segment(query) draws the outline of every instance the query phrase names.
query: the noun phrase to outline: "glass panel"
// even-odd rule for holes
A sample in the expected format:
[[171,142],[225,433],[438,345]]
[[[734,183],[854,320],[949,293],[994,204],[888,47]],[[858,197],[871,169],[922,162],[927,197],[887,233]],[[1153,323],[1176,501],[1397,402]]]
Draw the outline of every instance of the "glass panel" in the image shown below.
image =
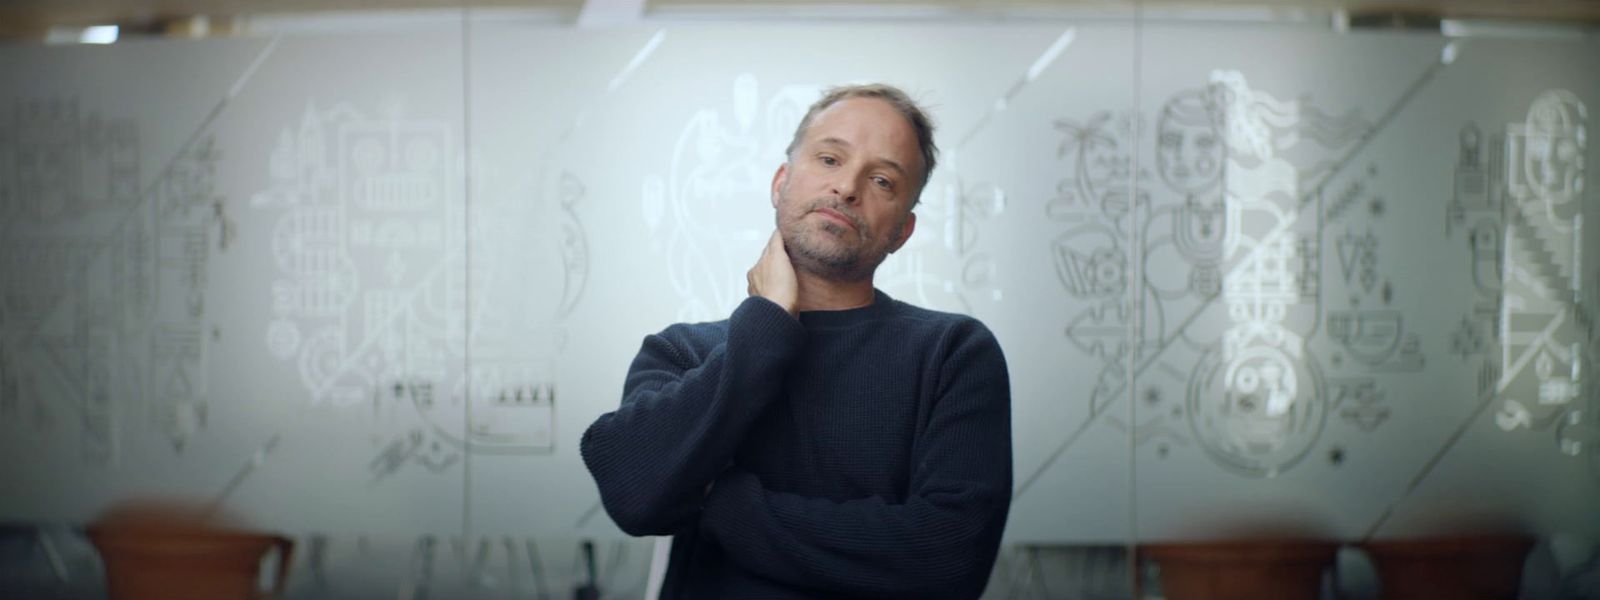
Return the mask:
[[[108,48],[6,48],[0,55],[0,170],[0,450],[18,458],[0,467],[0,516],[11,521],[85,523],[118,500],[157,496],[217,507],[258,527],[304,535],[306,563],[340,584],[300,588],[309,597],[357,587],[559,593],[584,581],[580,544],[596,543],[602,589],[638,596],[656,548],[652,540],[625,540],[603,511],[576,450],[584,428],[619,402],[623,375],[642,338],[674,322],[724,319],[745,295],[744,275],[773,227],[768,187],[801,114],[828,84],[887,80],[932,106],[943,156],[918,209],[917,233],[879,270],[876,285],[898,300],[982,318],[1006,349],[1013,391],[1014,499],[990,597],[1133,597],[1127,544],[1273,538],[1350,543],[1484,533],[1536,535],[1557,572],[1600,528],[1600,400],[1591,384],[1600,243],[1582,227],[1600,218],[1586,183],[1596,167],[1587,112],[1600,99],[1595,40],[1450,40],[1429,34],[1333,33],[1321,25],[1063,19],[977,24],[815,22],[798,26],[713,21],[585,31],[485,17],[402,33],[117,44]],[[362,570],[363,556],[406,561],[394,570]]]
[[[1137,377],[1137,538],[1143,542],[1309,539],[1347,545],[1346,555],[1373,541],[1596,533],[1600,475],[1595,465],[1592,385],[1585,383],[1592,347],[1592,265],[1597,242],[1583,238],[1585,165],[1595,164],[1586,146],[1587,106],[1600,97],[1593,41],[1457,40],[1422,34],[1341,33],[1295,27],[1185,24],[1147,26],[1142,43],[1141,109],[1149,126],[1139,186],[1151,189],[1152,213],[1144,226],[1146,278],[1167,329]],[[1368,566],[1336,584],[1372,588]],[[1507,559],[1520,570],[1523,553]]]
[[15,518],[88,522],[113,501],[153,497],[189,502],[236,515],[256,527],[294,531],[448,532],[460,528],[463,477],[464,289],[459,32],[442,34],[123,44],[101,49],[9,50],[7,165],[6,205],[4,401],[5,451],[31,460],[7,463],[4,515]]
[[[1131,88],[1130,64],[1131,27],[1061,22],[1030,27],[841,25],[797,27],[713,25],[579,32],[484,23],[472,37],[473,224],[472,244],[474,427],[516,426],[522,410],[531,426],[512,435],[554,434],[548,449],[475,453],[469,495],[473,531],[551,534],[577,529],[605,539],[619,534],[599,505],[594,486],[577,455],[579,436],[596,417],[618,405],[624,371],[643,336],[674,322],[724,319],[746,295],[744,275],[772,230],[769,184],[800,117],[825,86],[852,81],[891,81],[933,107],[943,158],[922,198],[915,234],[879,271],[875,283],[889,295],[921,306],[976,315],[993,329],[1007,353],[1012,376],[1017,496],[1008,529],[1006,549],[990,592],[1025,594],[1038,587],[1126,594],[1127,580],[1120,545],[1129,524],[1126,419],[1110,416],[1119,398],[1112,388],[1126,354],[1121,305],[1126,199],[1126,110]],[[539,416],[548,389],[556,390],[552,416]],[[1078,589],[1045,579],[1062,577],[1084,582]],[[525,387],[530,404],[517,405],[517,385]],[[503,420],[479,423],[479,415],[509,415]]]
[[[284,387],[279,403],[295,397],[297,422],[283,440],[282,469],[264,470],[258,511],[272,510],[282,527],[337,532],[359,531],[451,533],[460,530],[465,466],[465,225],[462,161],[461,33],[448,28],[436,33],[328,38],[286,38],[261,65],[256,86],[240,94],[229,138],[238,170],[228,172],[253,235],[242,234],[239,289],[249,289],[238,319],[256,334],[238,350],[242,365],[273,365],[291,371],[271,384]],[[238,381],[258,376],[241,370]]]

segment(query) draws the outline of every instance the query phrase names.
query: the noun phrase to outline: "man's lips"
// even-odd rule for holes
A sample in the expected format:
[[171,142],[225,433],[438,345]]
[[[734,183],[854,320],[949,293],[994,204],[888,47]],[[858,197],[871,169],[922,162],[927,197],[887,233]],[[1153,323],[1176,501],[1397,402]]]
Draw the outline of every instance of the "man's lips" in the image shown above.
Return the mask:
[[834,220],[853,229],[857,229],[854,221],[837,211],[830,208],[823,207],[815,209],[815,212],[820,214],[827,218]]

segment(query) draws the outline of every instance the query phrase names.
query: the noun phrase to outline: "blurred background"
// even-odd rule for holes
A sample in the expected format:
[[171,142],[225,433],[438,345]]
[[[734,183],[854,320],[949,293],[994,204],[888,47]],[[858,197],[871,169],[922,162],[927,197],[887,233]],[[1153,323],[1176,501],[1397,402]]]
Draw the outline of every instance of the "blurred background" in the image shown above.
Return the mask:
[[1250,539],[1319,540],[1343,546],[1317,592],[1322,598],[1377,598],[1383,588],[1364,543],[1508,535],[1529,540],[1520,598],[1600,598],[1600,331],[1600,239],[1592,173],[1600,173],[1588,112],[1600,104],[1600,0],[1367,1],[878,1],[543,0],[470,4],[423,0],[6,0],[0,7],[0,457],[0,597],[103,597],[106,569],[83,529],[130,501],[184,504],[194,515],[292,539],[287,598],[554,598],[591,584],[606,598],[645,598],[656,540],[627,538],[607,518],[577,452],[582,430],[620,401],[622,377],[642,338],[674,322],[724,319],[745,295],[744,275],[773,228],[766,190],[802,112],[830,84],[878,81],[899,85],[932,109],[943,159],[923,194],[916,235],[878,271],[879,288],[912,304],[978,316],[995,332],[1011,363],[1016,487],[1004,546],[986,598],[1162,598],[1162,583],[1144,545]]

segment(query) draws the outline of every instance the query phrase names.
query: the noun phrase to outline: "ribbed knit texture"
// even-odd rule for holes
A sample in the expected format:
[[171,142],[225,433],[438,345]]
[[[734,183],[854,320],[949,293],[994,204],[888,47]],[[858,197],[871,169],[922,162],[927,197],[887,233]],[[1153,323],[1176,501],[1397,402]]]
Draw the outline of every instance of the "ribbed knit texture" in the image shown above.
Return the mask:
[[676,535],[662,598],[975,598],[981,594],[993,565],[1008,510],[1012,480],[1009,382],[1004,357],[992,334],[975,318],[921,309],[892,299],[879,291],[872,306],[852,310],[801,313],[798,321],[769,300],[749,297],[723,322],[674,325],[646,339],[627,376],[621,408],[600,417],[584,434],[580,448],[609,515],[630,535]]

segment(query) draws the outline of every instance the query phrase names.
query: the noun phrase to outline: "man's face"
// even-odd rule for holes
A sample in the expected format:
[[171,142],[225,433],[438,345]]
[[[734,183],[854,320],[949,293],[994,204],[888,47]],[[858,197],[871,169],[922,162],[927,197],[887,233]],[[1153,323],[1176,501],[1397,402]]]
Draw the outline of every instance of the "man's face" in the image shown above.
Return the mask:
[[795,267],[831,280],[852,281],[868,279],[887,254],[901,247],[914,230],[915,216],[909,211],[921,186],[924,169],[915,131],[903,116],[887,102],[873,98],[847,98],[817,112],[788,163],[778,168],[771,190],[777,225]]
[[1219,179],[1224,152],[1219,136],[1206,117],[1203,105],[1195,106],[1193,102],[1182,105],[1170,105],[1163,112],[1158,123],[1157,157],[1160,173],[1165,181],[1177,191],[1196,194],[1209,188]]

